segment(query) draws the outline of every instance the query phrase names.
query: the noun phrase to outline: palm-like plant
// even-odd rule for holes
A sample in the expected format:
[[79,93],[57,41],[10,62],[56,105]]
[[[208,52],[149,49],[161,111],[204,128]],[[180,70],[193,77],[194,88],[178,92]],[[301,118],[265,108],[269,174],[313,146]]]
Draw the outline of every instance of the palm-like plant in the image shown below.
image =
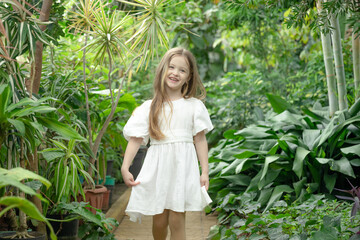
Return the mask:
[[[41,30],[38,24],[40,22],[30,11],[26,9],[25,0],[20,3],[18,1],[5,0],[1,1],[9,5],[0,5],[0,15],[1,21],[0,26],[1,32],[5,37],[1,42],[0,55],[5,56],[4,61],[0,61],[0,82],[10,82],[14,89],[15,86],[25,94],[25,80],[19,68],[19,64],[14,60],[19,56],[29,52],[30,56],[30,59],[34,59],[35,53],[35,46],[37,40],[49,46],[49,42],[52,38]],[[29,89],[32,86],[28,86]]]
[[[87,123],[89,138],[89,142],[94,155],[96,156],[103,136],[110,122],[113,117],[120,99],[122,87],[127,75],[131,70],[133,62],[139,57],[134,58],[130,61],[131,55],[126,43],[133,42],[130,48],[135,54],[139,54],[141,64],[148,61],[155,51],[158,41],[167,48],[168,42],[164,25],[166,21],[161,17],[160,10],[166,1],[165,0],[159,1],[154,0],[150,1],[136,1],[135,6],[144,8],[144,10],[139,12],[136,19],[132,20],[136,22],[135,27],[139,27],[127,41],[125,40],[126,32],[124,26],[130,18],[128,14],[121,18],[120,14],[114,10],[108,15],[105,9],[105,5],[98,1],[85,0],[85,2],[81,1],[78,8],[82,7],[81,14],[76,14],[72,16],[73,23],[71,27],[84,32],[86,36],[91,33],[95,39],[83,47],[83,69],[87,116]],[[93,139],[88,96],[88,87],[86,82],[85,69],[86,69],[85,62],[86,50],[94,50],[98,60],[98,64],[103,64],[107,58],[109,64],[108,79],[108,84],[111,101],[111,110],[109,114],[106,118],[99,131],[96,135],[96,139]],[[127,61],[131,62],[122,78],[121,82],[117,83],[117,93],[116,97],[112,88],[112,81],[111,77],[113,64],[117,56],[119,56],[121,63],[125,66]],[[135,5],[132,2],[121,1],[128,4]],[[95,161],[94,157],[91,161],[93,165]],[[89,174],[93,170],[89,167]]]
[[158,42],[167,49],[169,40],[167,36],[166,30],[166,26],[169,22],[164,18],[163,18],[160,11],[163,7],[169,0],[136,0],[133,2],[122,0],[117,1],[128,4],[137,7],[141,9],[136,12],[136,16],[139,15],[137,22],[134,27],[136,31],[130,38],[126,43],[131,43],[130,49],[134,51],[137,49],[144,54],[142,56],[140,59],[139,66],[145,63],[147,68],[150,58],[154,56],[155,50],[158,49]]

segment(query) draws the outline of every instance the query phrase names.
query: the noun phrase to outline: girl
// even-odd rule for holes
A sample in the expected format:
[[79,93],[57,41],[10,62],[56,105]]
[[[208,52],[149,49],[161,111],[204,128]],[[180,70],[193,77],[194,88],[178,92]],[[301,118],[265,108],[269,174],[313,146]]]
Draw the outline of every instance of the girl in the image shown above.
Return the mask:
[[[201,211],[211,200],[206,191],[209,187],[208,166],[208,148],[205,134],[213,128],[208,112],[201,100],[205,97],[205,89],[199,76],[194,56],[187,50],[180,48],[173,48],[166,53],[157,67],[154,83],[154,96],[152,100],[146,101],[134,111],[124,128],[123,133],[128,142],[121,171],[125,184],[133,188],[126,211],[132,221],[141,221],[141,215],[153,215],[153,236],[155,240],[161,240],[166,239],[168,225],[171,232],[171,239],[185,240],[185,211]],[[150,145],[141,170],[135,181],[128,169],[141,144],[146,145],[150,137]],[[201,177],[199,173],[198,159],[201,166]]]

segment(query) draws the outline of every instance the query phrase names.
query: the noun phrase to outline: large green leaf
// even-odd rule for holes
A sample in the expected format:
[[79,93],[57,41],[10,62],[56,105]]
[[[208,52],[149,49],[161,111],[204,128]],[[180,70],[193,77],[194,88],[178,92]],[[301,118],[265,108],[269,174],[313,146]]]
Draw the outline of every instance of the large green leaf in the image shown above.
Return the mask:
[[322,129],[321,135],[315,140],[315,144],[313,144],[317,147],[321,146],[324,142],[328,140],[333,133],[335,132],[337,125],[335,125],[336,118],[332,118],[329,124],[328,123],[323,131]]
[[221,174],[222,176],[227,175],[234,174],[235,172],[236,167],[240,164],[246,160],[244,159],[235,159],[232,163],[223,169],[222,168]]
[[274,162],[280,158],[279,156],[267,156],[265,159],[265,161],[262,173],[260,180],[260,181],[264,178],[267,173],[267,171],[270,163],[271,164],[273,162]]
[[302,133],[302,139],[303,143],[307,146],[309,150],[313,150],[316,142],[316,139],[320,136],[321,132],[319,129],[304,129]]
[[292,170],[294,171],[299,178],[300,180],[303,174],[303,169],[304,161],[306,157],[306,156],[311,152],[301,147],[297,147],[295,157]]
[[343,156],[340,160],[336,160],[332,162],[332,164],[331,169],[352,177],[355,178],[355,175],[352,167],[348,159],[344,157]]
[[330,193],[331,193],[334,188],[334,187],[336,183],[337,177],[337,173],[334,173],[330,175],[327,173],[325,173],[324,175],[324,179],[326,190],[327,188]]
[[46,161],[51,161],[58,158],[65,156],[65,153],[62,151],[58,149],[54,148],[50,149],[46,149],[40,152]]
[[277,168],[279,169],[269,169],[267,172],[267,173],[263,179],[258,182],[258,189],[260,190],[270,185],[274,185],[274,182],[279,175],[282,170],[284,169],[280,168]]
[[46,179],[44,177],[40,176],[35,173],[25,169],[18,167],[19,168],[14,168],[9,170],[1,168],[0,169],[0,176],[5,177],[3,176],[8,176],[20,182],[21,181],[25,179],[31,179],[38,180],[44,184],[47,188],[50,187],[51,183]]
[[263,189],[260,191],[260,195],[257,201],[262,205],[260,206],[265,206],[268,202],[271,196],[273,189],[274,188],[265,188],[267,189]]
[[286,185],[278,185],[280,186],[276,186],[273,191],[268,203],[265,209],[264,210],[265,213],[275,202],[279,200],[284,192],[290,193],[294,191],[290,186]]
[[241,174],[238,174],[234,175],[226,176],[222,176],[219,178],[225,179],[236,185],[243,186],[248,186],[251,180],[252,179],[248,176]]
[[355,155],[360,156],[360,144],[356,145],[349,147],[339,149],[344,153],[347,154],[357,154]]
[[56,111],[56,108],[55,108],[48,106],[36,106],[34,107],[30,107],[22,109],[19,111],[13,111],[9,114],[11,118],[12,117],[20,117],[27,116],[34,113],[46,113]]
[[43,117],[37,117],[38,121],[44,126],[56,132],[62,136],[67,139],[73,139],[83,141],[87,140],[83,137],[71,127],[63,123],[57,121],[56,119]]
[[255,138],[253,139],[265,138],[273,135],[265,132],[269,130],[269,128],[255,126],[251,126],[246,128],[245,128],[235,133],[235,135],[240,135],[247,138]]
[[297,182],[294,182],[293,185],[295,192],[297,198],[300,195],[301,191],[303,188],[306,182],[307,178],[305,177],[303,178]]
[[251,159],[247,158],[245,159],[241,159],[244,161],[241,161],[238,165],[235,170],[236,175],[237,174],[243,171],[244,167],[245,164],[249,161],[257,161],[257,159]]
[[322,164],[329,164],[331,170],[339,172],[344,174],[355,178],[355,176],[351,165],[349,160],[346,158],[344,157],[339,160],[335,160],[330,158],[316,158],[317,161]]
[[0,85],[0,122],[1,122],[8,117],[5,114],[6,110],[10,97],[10,92],[11,94],[10,87],[7,85]]
[[[229,166],[229,164],[225,162],[219,162],[217,163],[209,163],[209,175],[210,177],[214,176],[220,172],[224,168],[228,166]],[[216,167],[212,167],[213,164],[216,164]]]
[[277,123],[282,124],[280,125],[287,124],[302,126],[304,128],[305,128],[305,124],[302,121],[303,117],[300,115],[295,114],[288,111],[289,110],[285,110],[271,119],[270,120]]
[[22,121],[8,118],[7,121],[10,122],[21,135],[22,136],[26,135],[25,134],[25,126],[23,122]]
[[15,178],[14,177],[0,174],[0,188],[2,188],[8,186],[12,186],[17,188],[21,191],[27,194],[31,195],[35,195],[40,198],[41,196],[41,195],[36,193],[33,189],[23,184]]
[[274,111],[274,112],[278,113],[282,113],[283,111],[287,110],[294,113],[295,111],[289,103],[285,100],[279,96],[268,93],[266,95]]
[[[38,209],[33,203],[26,199],[18,197],[11,197],[8,196],[0,198],[0,204],[3,205],[8,206],[12,208],[18,208],[28,216],[32,218],[40,221],[45,222],[50,230],[50,236],[52,240],[53,240],[57,239],[55,234],[51,225],[46,218],[42,215]],[[0,218],[5,212],[6,211],[1,211],[3,212],[0,212]]]

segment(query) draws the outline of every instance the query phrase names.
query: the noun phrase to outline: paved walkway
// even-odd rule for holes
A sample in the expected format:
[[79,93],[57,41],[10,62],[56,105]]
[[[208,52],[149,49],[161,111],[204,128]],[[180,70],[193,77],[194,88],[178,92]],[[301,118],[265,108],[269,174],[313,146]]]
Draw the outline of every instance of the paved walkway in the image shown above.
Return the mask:
[[[142,217],[142,224],[131,222],[128,216],[125,216],[125,209],[129,199],[132,190],[124,185],[119,187],[120,188],[115,190],[113,198],[117,200],[112,204],[110,209],[106,212],[106,217],[114,218],[119,221],[120,225],[115,229],[113,229],[115,235],[117,240],[152,240],[152,217],[148,216]],[[205,240],[207,237],[211,226],[216,225],[217,221],[216,216],[212,215],[208,215],[206,216],[204,212],[186,212],[186,240]],[[170,233],[169,235],[167,239],[170,239]]]
[[[117,240],[152,240],[152,217],[146,216],[142,218],[142,224],[131,222],[129,219],[129,217],[125,216],[119,226],[114,233]],[[204,212],[186,212],[186,240],[205,240],[207,237],[211,226],[215,225],[217,221],[216,216],[212,215],[208,215],[206,216]],[[170,239],[170,234],[169,234],[167,239]]]

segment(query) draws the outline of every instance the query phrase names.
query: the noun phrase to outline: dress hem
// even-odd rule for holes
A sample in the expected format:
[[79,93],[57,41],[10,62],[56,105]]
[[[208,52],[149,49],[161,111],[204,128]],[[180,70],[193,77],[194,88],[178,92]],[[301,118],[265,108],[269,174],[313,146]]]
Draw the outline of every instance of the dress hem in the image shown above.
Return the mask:
[[197,209],[187,209],[183,210],[177,209],[171,209],[165,208],[161,210],[157,211],[150,211],[132,210],[126,210],[125,213],[130,217],[130,221],[137,222],[138,220],[140,224],[141,222],[141,217],[144,216],[153,216],[159,214],[160,214],[166,210],[170,210],[176,212],[180,212],[184,213],[189,212],[199,212],[203,211],[205,207],[204,207],[200,209],[196,208]]

